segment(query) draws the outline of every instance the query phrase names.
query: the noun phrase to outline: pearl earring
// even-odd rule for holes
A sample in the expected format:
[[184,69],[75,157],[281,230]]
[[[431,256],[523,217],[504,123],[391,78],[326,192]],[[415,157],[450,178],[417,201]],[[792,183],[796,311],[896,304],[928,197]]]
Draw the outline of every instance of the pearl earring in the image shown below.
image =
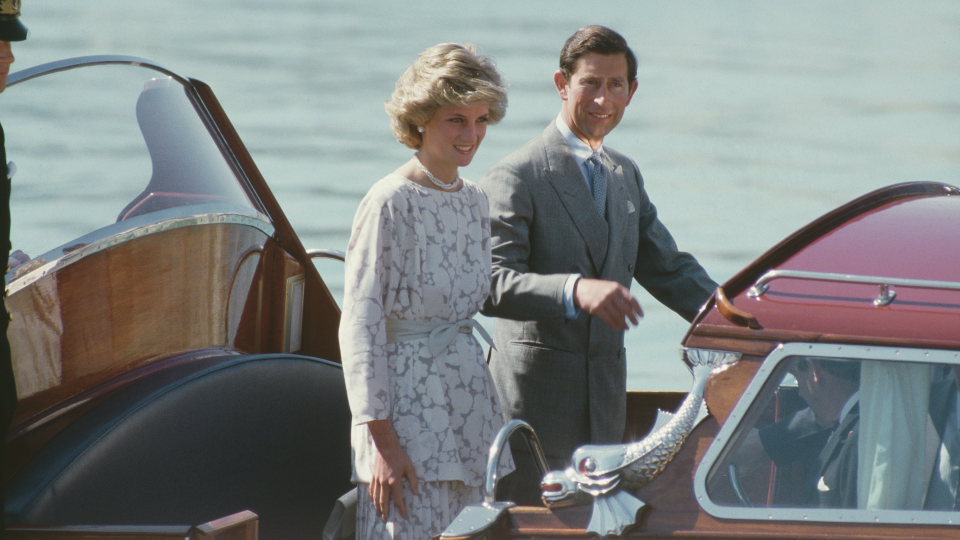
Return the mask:
[[423,126],[419,126],[418,125],[417,130],[419,133],[423,133],[424,132],[424,128]]

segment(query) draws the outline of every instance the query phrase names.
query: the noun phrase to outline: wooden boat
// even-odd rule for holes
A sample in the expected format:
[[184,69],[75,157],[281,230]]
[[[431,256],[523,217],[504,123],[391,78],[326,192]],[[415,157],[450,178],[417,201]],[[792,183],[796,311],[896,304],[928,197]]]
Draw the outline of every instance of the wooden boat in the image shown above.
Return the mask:
[[78,537],[304,538],[318,535],[337,498],[350,488],[349,414],[339,364],[338,307],[209,86],[137,58],[105,56],[60,61],[12,74],[2,101],[8,156],[15,163],[12,243],[24,262],[5,275],[19,404],[5,442],[4,475],[7,538]]
[[[13,248],[29,254],[5,276],[20,405],[6,439],[4,465],[7,535],[12,538],[301,538],[318,536],[338,496],[350,489],[349,417],[335,336],[340,312],[315,268],[306,252],[209,87],[138,58],[94,57],[49,64],[14,74],[1,102],[9,156],[16,164]],[[699,314],[682,343],[689,365],[710,368],[693,392],[631,392],[628,396],[628,428],[623,447],[586,450],[555,478],[569,478],[574,494],[551,499],[551,507],[522,507],[491,499],[452,523],[445,538],[587,538],[599,535],[639,538],[956,538],[960,513],[947,499],[956,495],[957,374],[960,364],[960,189],[943,184],[915,183],[877,190],[822,217],[787,239],[722,286]],[[864,507],[814,506],[805,500],[806,472],[797,462],[775,463],[769,456],[743,460],[751,435],[812,408],[798,365],[854,365],[860,376],[857,456],[872,479],[834,492],[864,494]],[[592,525],[601,497],[629,501],[614,525]],[[654,422],[658,412],[703,406],[709,414],[686,423]],[[563,483],[544,482],[545,495],[563,494]],[[877,454],[881,444],[895,450],[898,461]],[[487,482],[491,495],[497,479],[491,472]],[[722,358],[715,368],[701,359]]]
[[[484,504],[466,509],[444,534],[444,538],[587,538],[599,535],[638,538],[956,538],[960,531],[957,483],[960,470],[960,212],[960,189],[946,184],[912,182],[872,192],[820,218],[774,247],[722,286],[697,316],[682,343],[689,365],[706,355],[725,359],[706,379],[702,395],[710,416],[682,434],[686,440],[670,455],[641,454],[638,448],[658,446],[672,428],[663,425],[643,439],[652,424],[652,407],[675,411],[682,395],[630,393],[627,439],[638,443],[578,449],[568,470],[547,473],[541,486],[547,508],[519,507],[492,497],[497,475],[488,472],[488,497]],[[669,461],[638,481],[636,477],[657,460]],[[610,510],[614,495],[623,505]],[[799,436],[793,427],[810,429]],[[699,399],[693,391],[684,401]]]

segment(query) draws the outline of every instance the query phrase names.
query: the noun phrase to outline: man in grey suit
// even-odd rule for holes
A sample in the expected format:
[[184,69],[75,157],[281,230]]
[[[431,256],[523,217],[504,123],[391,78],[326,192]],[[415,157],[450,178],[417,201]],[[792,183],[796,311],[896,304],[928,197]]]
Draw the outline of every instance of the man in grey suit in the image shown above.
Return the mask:
[[[580,29],[565,43],[554,81],[562,103],[559,117],[540,135],[496,164],[480,182],[490,201],[493,257],[493,284],[482,313],[496,318],[490,365],[506,417],[526,420],[537,432],[551,468],[564,468],[576,446],[621,442],[625,429],[626,367],[623,332],[642,317],[641,306],[628,290],[633,277],[655,297],[689,321],[717,287],[693,256],[679,251],[646,194],[637,164],[624,155],[602,145],[603,139],[619,122],[637,87],[635,57],[621,36],[608,28],[592,26]],[[539,478],[522,444],[511,444],[519,470],[502,481],[501,496],[526,505],[539,503]]]

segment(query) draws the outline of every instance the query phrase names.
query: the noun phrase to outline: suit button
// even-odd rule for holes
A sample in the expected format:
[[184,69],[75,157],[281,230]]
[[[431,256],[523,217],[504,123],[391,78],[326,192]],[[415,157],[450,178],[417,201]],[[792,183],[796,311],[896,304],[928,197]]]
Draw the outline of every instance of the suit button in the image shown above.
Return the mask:
[[634,264],[628,264],[628,271],[632,274],[634,270]]

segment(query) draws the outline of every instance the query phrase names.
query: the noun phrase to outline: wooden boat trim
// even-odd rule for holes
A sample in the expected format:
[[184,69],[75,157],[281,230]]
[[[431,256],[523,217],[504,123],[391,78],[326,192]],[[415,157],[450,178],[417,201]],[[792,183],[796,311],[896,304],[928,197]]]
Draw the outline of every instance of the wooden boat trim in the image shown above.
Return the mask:
[[[14,272],[14,278],[7,286],[7,294],[12,295],[34,283],[45,276],[77,262],[84,258],[117,245],[149,235],[192,226],[216,224],[236,224],[254,227],[269,236],[274,234],[274,227],[263,218],[235,213],[211,213],[196,215],[194,207],[178,207],[147,215],[151,218],[150,223],[114,234],[115,229],[123,229],[128,226],[122,222],[94,231],[73,241],[72,244],[83,246],[75,249],[61,246],[35,259],[43,262],[42,266],[25,268],[26,272],[20,273]],[[184,213],[184,208],[190,210],[189,215],[165,219],[163,217]]]
[[13,540],[64,540],[71,539],[94,540],[119,540],[123,539],[168,540],[257,540],[259,531],[258,515],[248,509],[235,514],[214,520],[194,527],[187,525],[90,525],[10,525],[5,529],[6,538]]
[[723,317],[737,325],[756,330],[762,328],[758,322],[755,316],[734,306],[732,302],[727,297],[722,287],[718,287],[715,293],[716,303],[716,307]]
[[737,296],[752,285],[768,270],[777,267],[796,252],[820,238],[826,233],[870,211],[885,205],[912,198],[942,196],[960,196],[960,188],[945,183],[925,182],[909,182],[886,187],[867,194],[824,215],[791,235],[770,249],[724,284],[727,293]]
[[[698,324],[683,341],[688,346],[741,350],[740,347],[751,347],[743,351],[761,351],[772,348],[778,343],[795,342],[828,343],[859,345],[871,345],[895,347],[925,348],[956,351],[956,341],[938,340],[907,339],[891,337],[857,336],[796,331],[750,330],[745,328],[710,324]],[[720,346],[703,344],[716,339],[730,343]]]
[[338,331],[340,319],[340,308],[332,294],[326,286],[308,254],[255,163],[210,87],[201,81],[190,78],[191,85],[196,91],[200,101],[212,120],[214,126],[237,161],[239,168],[246,173],[246,178],[259,198],[265,212],[269,215],[276,230],[273,239],[277,246],[302,264],[306,275],[306,284],[302,325],[312,330],[303,334],[300,353],[334,361],[340,363],[340,353]]

